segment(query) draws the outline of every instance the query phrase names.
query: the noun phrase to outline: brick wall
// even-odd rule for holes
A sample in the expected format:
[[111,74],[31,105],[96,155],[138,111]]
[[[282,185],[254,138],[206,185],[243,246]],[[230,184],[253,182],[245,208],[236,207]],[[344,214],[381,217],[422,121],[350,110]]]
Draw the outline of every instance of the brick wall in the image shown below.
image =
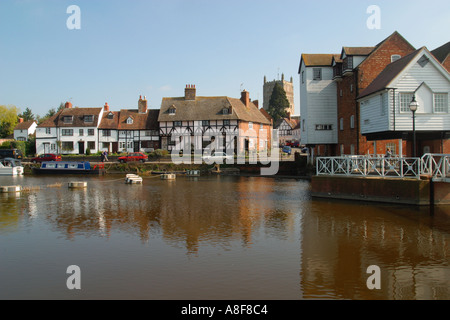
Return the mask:
[[[360,134],[359,115],[359,105],[356,101],[358,94],[364,90],[384,69],[387,65],[391,63],[391,55],[398,54],[403,57],[415,50],[406,40],[397,33],[395,33],[388,38],[363,61],[351,76],[343,77],[342,81],[337,85],[338,105],[338,154],[340,154],[342,144],[344,147],[344,154],[349,154],[353,153],[358,154],[374,153],[373,143]],[[387,143],[398,143],[398,140],[390,140],[388,141],[377,141],[377,153],[385,153]],[[350,126],[352,115],[354,118],[354,128]],[[340,129],[341,119],[343,119],[343,130]]]

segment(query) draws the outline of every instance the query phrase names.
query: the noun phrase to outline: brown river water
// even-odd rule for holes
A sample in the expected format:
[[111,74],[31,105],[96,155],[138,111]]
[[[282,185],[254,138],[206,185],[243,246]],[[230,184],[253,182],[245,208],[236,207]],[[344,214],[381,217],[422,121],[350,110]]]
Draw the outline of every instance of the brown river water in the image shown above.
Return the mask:
[[[0,194],[0,299],[94,299],[201,300],[205,299],[252,300],[305,300],[309,299],[400,300],[450,300],[450,207],[426,208],[369,203],[311,199],[309,182],[305,180],[233,176],[179,177],[174,181],[165,181],[156,176],[145,178],[142,185],[127,185],[121,175],[96,177],[0,177],[0,185],[22,185],[28,189],[19,194]],[[70,290],[67,283],[69,277],[68,266],[78,265],[80,289]],[[377,266],[379,288],[368,288],[369,266]],[[86,189],[68,189],[67,182],[80,180],[89,183]]]

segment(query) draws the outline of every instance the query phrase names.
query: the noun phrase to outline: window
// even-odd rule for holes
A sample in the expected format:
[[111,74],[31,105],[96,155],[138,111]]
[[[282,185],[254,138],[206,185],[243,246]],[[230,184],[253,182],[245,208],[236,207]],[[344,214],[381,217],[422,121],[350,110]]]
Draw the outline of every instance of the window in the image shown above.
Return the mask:
[[223,125],[228,126],[230,125],[230,120],[224,120],[223,123]]
[[96,143],[93,141],[88,141],[87,144],[87,148],[91,150],[95,150]]
[[61,146],[62,148],[62,150],[67,151],[73,151],[74,147],[73,149],[73,142],[62,142]]
[[72,123],[73,121],[73,117],[71,116],[64,116],[63,118],[63,122],[66,123]]
[[111,112],[109,112],[107,116],[108,119],[113,119],[114,118],[114,114]]
[[182,125],[182,121],[175,121],[174,123],[174,127],[181,127]]
[[400,59],[401,57],[401,55],[395,54],[393,55],[391,55],[391,62],[394,62]]
[[111,135],[111,130],[107,129],[106,129],[102,131],[103,136],[106,137],[110,137]]
[[439,113],[447,113],[448,111],[448,94],[446,93],[436,93],[438,94],[434,94],[434,112]]
[[102,149],[106,149],[109,150],[110,144],[111,143],[102,143]]
[[355,121],[354,116],[353,114],[350,118],[350,128],[353,129],[355,128]]
[[175,115],[176,111],[176,110],[175,106],[171,106],[168,111],[169,115]]
[[85,115],[84,118],[84,122],[87,123],[92,123],[94,120],[94,116],[92,115]]
[[409,106],[413,98],[413,93],[400,93],[400,112],[411,112]]
[[322,80],[322,69],[320,68],[313,68],[313,80]]
[[344,130],[344,119],[342,118],[340,118],[340,129],[341,131]]
[[328,124],[320,124],[316,125],[316,130],[319,131],[327,131],[332,130],[332,125]]
[[51,134],[51,128],[45,128],[45,133],[47,134]]
[[254,123],[250,122],[249,121],[248,126],[249,129],[253,129],[253,124]]
[[51,151],[55,151],[56,149],[56,144],[51,144],[51,145],[50,149],[51,147]]
[[305,82],[304,71],[302,71],[301,76],[301,81],[303,85]]
[[94,129],[88,129],[88,136],[94,136],[95,132],[94,134]]
[[396,151],[397,145],[394,143],[387,143],[386,145],[386,149],[388,149],[388,147],[391,151],[392,155],[396,155],[397,153],[397,149]]
[[203,120],[202,122],[202,126],[209,126],[210,125],[210,121],[208,120]]
[[222,112],[224,115],[228,115],[229,113],[229,109],[228,108],[224,108],[222,111]]
[[73,129],[62,129],[62,136],[73,136]]
[[83,129],[79,129],[79,136],[83,136],[84,134],[84,130]]
[[302,123],[302,130],[304,133],[305,129],[305,121],[303,118]]
[[133,124],[133,120],[130,116],[128,119],[127,117],[126,123],[129,124]]

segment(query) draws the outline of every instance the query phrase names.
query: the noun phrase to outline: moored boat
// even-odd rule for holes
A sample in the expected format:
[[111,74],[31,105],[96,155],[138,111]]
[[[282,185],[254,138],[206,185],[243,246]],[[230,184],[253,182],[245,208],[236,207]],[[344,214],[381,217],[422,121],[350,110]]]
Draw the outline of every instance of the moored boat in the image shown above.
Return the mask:
[[0,175],[5,175],[12,176],[23,175],[24,169],[22,165],[21,164],[20,160],[15,159],[11,158],[5,158],[0,161]]
[[91,166],[90,162],[67,162],[61,161],[59,162],[43,162],[39,168],[33,168],[33,173],[38,174],[100,174],[104,169],[104,165],[102,164]]

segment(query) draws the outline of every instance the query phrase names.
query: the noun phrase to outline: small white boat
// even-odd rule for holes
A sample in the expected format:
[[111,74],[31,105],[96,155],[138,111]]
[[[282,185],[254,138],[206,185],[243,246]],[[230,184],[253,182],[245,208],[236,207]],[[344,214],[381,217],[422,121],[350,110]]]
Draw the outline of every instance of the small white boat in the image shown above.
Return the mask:
[[1,160],[0,161],[0,175],[6,175],[10,176],[23,175],[24,171],[24,169],[22,165],[21,164],[20,160],[15,159],[11,158],[5,158]]

